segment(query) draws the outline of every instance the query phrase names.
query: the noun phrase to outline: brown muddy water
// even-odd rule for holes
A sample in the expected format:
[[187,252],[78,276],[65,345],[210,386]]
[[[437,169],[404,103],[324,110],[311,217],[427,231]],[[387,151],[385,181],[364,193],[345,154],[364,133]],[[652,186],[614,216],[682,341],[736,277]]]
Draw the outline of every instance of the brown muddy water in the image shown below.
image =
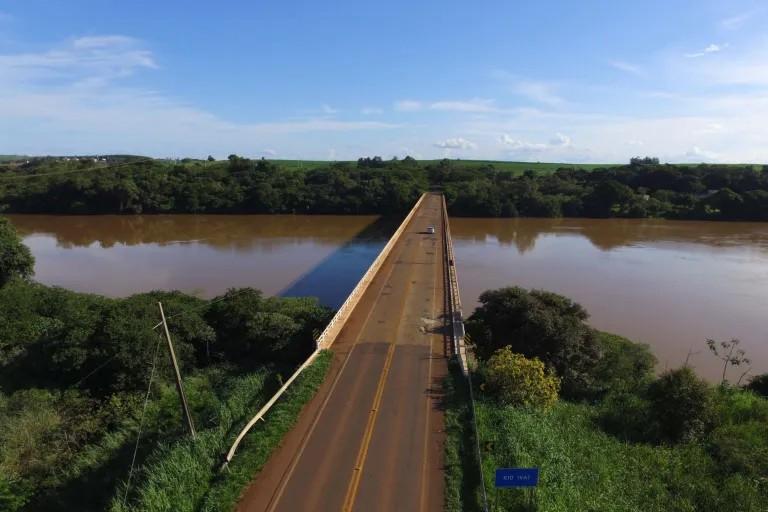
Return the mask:
[[[550,290],[572,297],[588,309],[593,326],[651,344],[661,369],[680,366],[691,351],[690,362],[700,373],[713,380],[719,378],[722,366],[707,350],[704,340],[738,338],[753,361],[754,373],[768,371],[768,224],[660,221],[652,220],[532,219],[453,219],[451,224],[462,296],[467,313],[477,304],[477,298],[484,289],[513,285]],[[327,305],[338,307],[397,226],[393,223],[372,216],[249,216],[245,215],[73,216],[9,215],[36,258],[36,280],[80,291],[119,296],[156,289],[178,289],[210,298],[230,287],[254,286],[269,294],[318,296]],[[740,372],[736,368],[728,374],[734,381]]]

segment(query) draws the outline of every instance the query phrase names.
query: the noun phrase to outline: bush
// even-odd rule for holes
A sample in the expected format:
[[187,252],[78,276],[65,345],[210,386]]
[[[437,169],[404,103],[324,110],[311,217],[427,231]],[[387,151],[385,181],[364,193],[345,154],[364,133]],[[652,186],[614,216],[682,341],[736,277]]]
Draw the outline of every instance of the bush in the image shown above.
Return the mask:
[[487,359],[500,348],[508,346],[515,352],[530,358],[538,358],[545,364],[555,370],[562,380],[562,394],[568,398],[579,398],[594,393],[593,373],[600,354],[595,332],[585,322],[589,315],[580,305],[565,297],[549,292],[538,290],[528,291],[518,287],[509,287],[484,292],[480,297],[481,304],[467,321],[467,329],[478,356],[482,359]]
[[768,397],[768,373],[758,375],[752,378],[746,388],[756,393],[765,397]]
[[684,367],[679,369],[666,372],[648,387],[648,396],[652,411],[658,426],[657,441],[677,443],[695,441],[701,438],[712,426],[714,415],[713,402],[709,385],[704,381],[698,378],[690,368]]
[[542,408],[548,409],[557,401],[560,382],[558,378],[545,368],[544,364],[538,359],[528,359],[521,354],[513,353],[509,347],[504,347],[496,352],[488,361],[485,368],[486,384],[487,391],[501,403],[507,405]]
[[597,332],[597,339],[601,352],[601,357],[594,369],[595,390],[599,397],[611,391],[625,391],[630,392],[644,389],[654,377],[653,371],[657,361],[647,344],[636,343],[617,335],[604,332]]
[[640,394],[631,392],[620,391],[608,394],[599,406],[599,422],[603,430],[623,440],[637,442],[652,441],[658,429],[649,400]]
[[15,277],[27,278],[33,274],[34,264],[34,259],[29,250],[26,246],[22,244],[12,224],[6,218],[0,218],[0,287],[7,283],[9,280]]
[[710,439],[711,450],[716,459],[721,463],[725,472],[730,473],[741,473],[751,477],[768,477],[768,423],[755,421],[751,421],[747,423],[726,425],[719,428],[712,432]]

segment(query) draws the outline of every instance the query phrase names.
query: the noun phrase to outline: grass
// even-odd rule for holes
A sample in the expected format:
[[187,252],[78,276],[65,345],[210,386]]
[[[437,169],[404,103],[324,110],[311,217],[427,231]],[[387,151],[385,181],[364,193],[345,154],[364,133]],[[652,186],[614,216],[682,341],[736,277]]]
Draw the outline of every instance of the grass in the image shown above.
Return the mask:
[[[468,167],[479,167],[491,165],[497,170],[510,171],[521,174],[528,169],[538,173],[550,173],[555,171],[560,168],[571,168],[589,170],[597,170],[602,168],[613,167],[624,164],[601,164],[579,163],[538,162],[523,162],[505,161],[483,160],[456,160],[456,162]],[[438,162],[438,160],[427,160],[419,162],[425,164]]]
[[540,481],[530,508],[524,490],[500,490],[489,488],[489,504],[498,503],[498,510],[516,511],[537,510],[552,512],[571,511],[645,512],[714,510],[733,511],[752,511],[765,510],[766,503],[755,497],[757,483],[735,474],[721,474],[714,462],[701,445],[656,446],[623,442],[600,431],[596,425],[597,407],[560,401],[552,410],[546,412],[499,406],[492,402],[480,400],[477,407],[485,480],[492,485],[496,467],[540,467]]
[[242,490],[263,465],[282,438],[294,424],[303,406],[313,395],[323,380],[331,359],[330,352],[323,352],[294,383],[267,415],[265,421],[253,428],[241,445],[227,472],[218,472],[221,462],[232,441],[253,412],[267,400],[274,388],[266,383],[273,381],[274,375],[268,371],[258,372],[238,379],[216,418],[216,427],[200,430],[196,441],[185,439],[163,445],[152,454],[134,476],[132,489],[127,503],[123,503],[125,483],[119,488],[110,506],[113,512],[155,512],[166,511],[183,512],[224,510],[229,511],[234,507]]
[[451,361],[448,375],[444,381],[445,421],[446,442],[445,447],[445,478],[444,511],[449,512],[477,512],[481,511],[480,481],[475,452],[475,444],[467,383],[455,361]]
[[230,464],[227,472],[219,474],[217,479],[213,482],[199,510],[207,512],[220,511],[228,512],[234,508],[242,492],[267,461],[282,439],[295,424],[303,407],[314,395],[324,380],[332,360],[332,352],[326,350],[321,352],[315,362],[304,371],[269,414],[267,420],[252,430],[241,445],[238,453]]

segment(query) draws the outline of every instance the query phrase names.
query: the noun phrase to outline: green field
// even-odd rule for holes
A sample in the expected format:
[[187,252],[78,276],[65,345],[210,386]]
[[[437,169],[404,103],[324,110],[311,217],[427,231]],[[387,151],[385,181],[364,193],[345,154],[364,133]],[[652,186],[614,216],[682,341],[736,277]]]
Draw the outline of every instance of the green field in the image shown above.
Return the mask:
[[[521,174],[528,170],[543,174],[550,173],[562,168],[568,168],[588,170],[597,170],[621,166],[627,163],[575,163],[553,162],[530,162],[510,161],[449,159],[453,162],[469,168],[478,168],[492,165],[496,170],[509,171]],[[285,168],[307,169],[330,166],[331,161],[304,160],[269,160]],[[734,166],[752,165],[755,171],[759,171],[763,168],[761,164],[717,164],[727,166]],[[432,160],[418,160],[418,164],[425,165],[435,164],[441,161],[439,158]],[[700,163],[676,163],[675,166],[694,167],[700,165]],[[355,166],[356,161],[339,161]]]

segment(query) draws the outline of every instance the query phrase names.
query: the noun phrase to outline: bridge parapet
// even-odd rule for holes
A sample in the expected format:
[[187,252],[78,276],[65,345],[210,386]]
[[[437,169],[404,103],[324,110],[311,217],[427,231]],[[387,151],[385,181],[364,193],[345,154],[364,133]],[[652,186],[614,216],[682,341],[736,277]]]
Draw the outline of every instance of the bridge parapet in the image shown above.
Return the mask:
[[363,276],[316,341],[318,349],[325,349],[330,347],[333,343],[372,281],[398,241],[423,201],[427,194],[422,195]]
[[463,316],[459,288],[449,222],[445,198],[443,195],[442,200],[442,208],[445,246],[445,265],[447,276],[448,285],[446,291],[448,295],[449,313],[451,322],[450,333],[452,341],[452,347],[454,355],[458,360],[463,374],[467,377],[469,370],[467,360],[466,347],[464,341],[465,333],[464,329]]

